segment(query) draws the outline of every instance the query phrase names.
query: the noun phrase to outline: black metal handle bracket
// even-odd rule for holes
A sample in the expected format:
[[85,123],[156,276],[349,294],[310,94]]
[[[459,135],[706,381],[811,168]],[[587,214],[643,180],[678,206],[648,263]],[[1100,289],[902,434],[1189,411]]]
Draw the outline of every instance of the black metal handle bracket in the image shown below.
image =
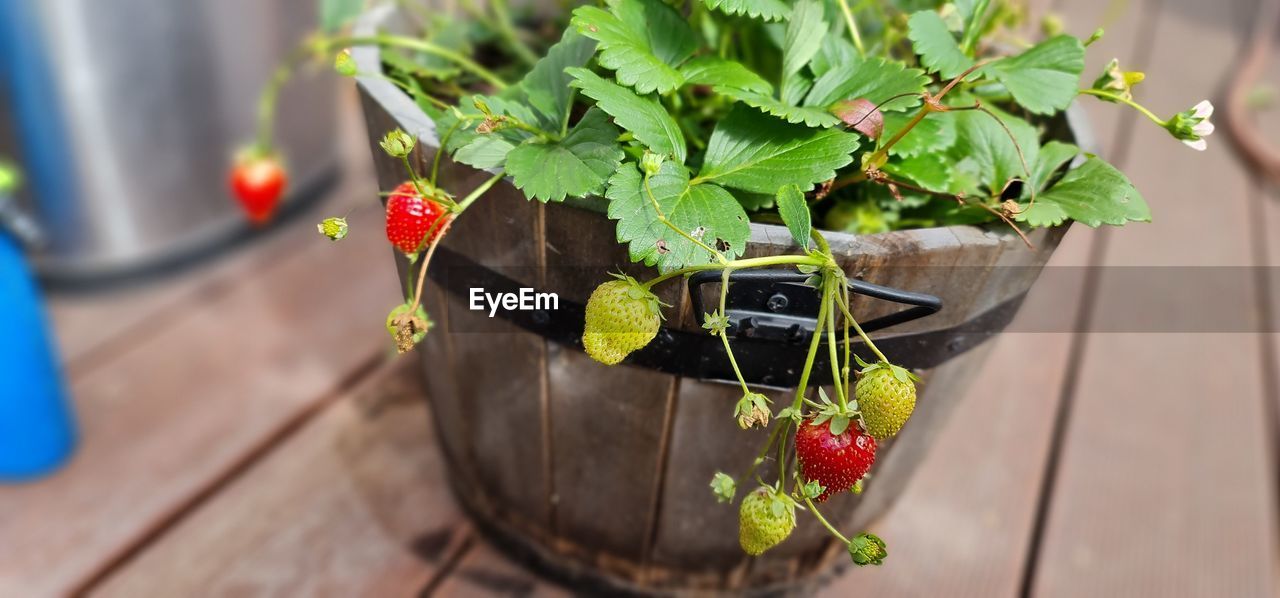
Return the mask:
[[[787,269],[755,269],[731,272],[725,315],[729,323],[728,334],[735,338],[746,338],[795,344],[806,343],[816,329],[821,297],[814,288],[805,284],[810,275]],[[864,331],[871,332],[936,314],[942,307],[941,299],[932,295],[901,290],[850,278],[848,282],[850,292],[912,307],[860,323]],[[700,326],[703,322],[702,285],[722,282],[722,271],[701,271],[690,276],[688,284],[695,316]]]

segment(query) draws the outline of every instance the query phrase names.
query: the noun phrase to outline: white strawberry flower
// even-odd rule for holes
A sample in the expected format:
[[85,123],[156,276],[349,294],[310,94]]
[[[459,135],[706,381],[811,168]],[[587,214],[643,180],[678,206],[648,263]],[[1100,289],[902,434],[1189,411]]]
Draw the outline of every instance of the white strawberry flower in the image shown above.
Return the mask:
[[1209,119],[1215,108],[1209,100],[1203,100],[1188,110],[1174,115],[1166,124],[1166,129],[1176,138],[1180,140],[1189,147],[1198,151],[1203,151],[1208,147],[1204,138],[1213,133],[1215,128]]

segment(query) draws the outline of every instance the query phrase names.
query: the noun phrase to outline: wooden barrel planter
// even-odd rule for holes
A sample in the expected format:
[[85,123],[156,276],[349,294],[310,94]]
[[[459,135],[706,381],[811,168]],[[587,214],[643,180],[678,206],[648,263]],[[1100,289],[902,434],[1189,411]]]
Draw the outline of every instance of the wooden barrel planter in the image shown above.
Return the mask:
[[[427,309],[436,325],[417,351],[425,369],[427,396],[456,497],[479,529],[516,558],[584,592],[660,595],[729,590],[756,596],[805,592],[848,563],[848,555],[810,517],[802,517],[793,537],[761,557],[747,558],[737,543],[737,507],[718,504],[708,485],[716,470],[738,474],[753,458],[766,432],[739,430],[730,416],[741,391],[736,385],[699,379],[698,372],[716,372],[719,344],[694,344],[708,336],[698,326],[685,284],[676,280],[658,287],[662,300],[672,306],[657,341],[622,365],[610,367],[593,362],[580,348],[581,310],[591,292],[612,270],[645,275],[615,239],[614,223],[604,216],[604,201],[544,204],[528,200],[508,182],[501,182],[455,223],[435,257],[426,295]],[[899,436],[881,446],[866,492],[832,497],[824,511],[846,531],[861,531],[883,513],[901,491],[987,354],[986,340],[1008,323],[1066,229],[1035,230],[1031,251],[1008,229],[955,226],[862,236],[826,232],[835,254],[852,278],[940,297],[944,306],[938,314],[890,329],[881,348],[925,378],[915,415]],[[439,143],[432,122],[405,94],[387,81],[367,77],[358,81],[380,188],[388,192],[407,177],[400,163],[386,156],[376,144],[385,132],[399,126],[420,140],[412,158],[427,171]],[[495,289],[525,287],[558,294],[560,308],[507,318],[469,309],[468,287]],[[755,223],[746,256],[761,256],[797,250],[784,227]],[[490,175],[443,158],[441,186],[465,195]],[[764,357],[793,354],[802,362],[803,345],[762,341],[736,350],[740,359],[758,348]],[[867,320],[901,308],[861,297],[854,310]],[[362,73],[380,72],[378,51],[364,47],[355,53]],[[368,34],[390,13],[373,12],[360,25]],[[775,378],[759,381],[785,387],[788,366],[783,362]],[[793,392],[779,388],[767,393],[776,400]]]

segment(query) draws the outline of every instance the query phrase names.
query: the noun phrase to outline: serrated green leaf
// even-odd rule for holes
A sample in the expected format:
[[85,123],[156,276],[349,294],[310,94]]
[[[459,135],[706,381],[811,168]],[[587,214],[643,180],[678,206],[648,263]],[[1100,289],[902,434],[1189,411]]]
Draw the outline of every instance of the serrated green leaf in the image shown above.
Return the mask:
[[930,10],[913,13],[908,22],[908,35],[915,53],[920,56],[920,62],[931,72],[937,72],[943,80],[953,78],[974,65],[973,60],[964,54],[938,13]]
[[819,0],[798,0],[792,8],[786,30],[783,45],[782,97],[795,104],[803,94],[794,91],[795,86],[804,85],[804,81],[795,76],[809,63],[821,47],[823,38],[827,32],[828,26],[824,19],[824,6]]
[[840,124],[839,118],[821,108],[793,106],[769,95],[728,87],[718,86],[713,88],[715,92],[738,101],[772,115],[783,119],[790,123],[802,123],[811,127],[830,127]]
[[[1032,169],[1031,186],[1035,188],[1037,193],[1042,192],[1047,186],[1050,180],[1062,166],[1077,156],[1080,152],[1079,148],[1071,144],[1057,141],[1050,141],[1041,148],[1035,164]],[[1029,197],[1031,189],[1025,188],[1023,192],[1023,197]]]
[[809,67],[815,77],[820,77],[829,71],[841,65],[857,63],[863,59],[846,36],[826,35],[818,52],[811,61]]
[[705,56],[692,59],[681,66],[679,70],[686,84],[709,85],[734,88],[764,94],[772,94],[773,88],[770,83],[740,63],[711,56]]
[[567,29],[559,42],[550,48],[545,56],[537,62],[529,72],[514,89],[510,96],[530,106],[537,114],[536,125],[550,131],[559,132],[567,117],[572,99],[570,84],[571,78],[565,71],[568,67],[582,67],[589,61],[595,50],[596,42]]
[[833,178],[836,170],[852,162],[851,153],[859,147],[859,136],[836,129],[814,129],[786,122],[751,109],[736,107],[718,123],[710,138],[703,165],[696,180],[757,193],[774,193],[783,185],[794,184],[805,190],[811,189],[815,183]]
[[1004,85],[1013,96],[1017,103],[1032,113],[1048,115],[1066,109],[1078,93],[1080,76],[1084,66],[1084,46],[1078,38],[1068,35],[1059,35],[1044,41],[1015,56],[1004,58],[983,67],[982,71],[993,76]]
[[359,16],[363,9],[364,0],[320,0],[319,10],[320,22],[320,29],[327,33],[335,32]]
[[581,68],[571,68],[566,70],[575,80],[570,84],[582,90],[583,94],[595,100],[598,108],[614,117],[616,124],[633,134],[637,140],[654,152],[672,157],[682,165],[687,156],[685,141],[679,126],[665,109],[653,98],[639,96],[629,89],[603,79],[589,70]]
[[683,76],[675,69],[692,55],[697,46],[697,39],[685,18],[670,6],[658,0],[611,0],[609,12],[594,6],[582,6],[574,11],[571,23],[581,34],[598,41],[601,49],[597,60],[601,66],[615,71],[617,82],[633,87],[641,94],[652,92],[668,93],[683,84]]
[[1149,208],[1144,199],[1125,175],[1098,157],[1087,158],[1082,165],[1067,172],[1060,181],[1039,195],[1033,205],[1023,211],[1017,218],[1034,226],[1049,226],[1059,224],[1067,217],[1095,228],[1103,224],[1122,225],[1130,221],[1148,222],[1152,219]]
[[884,165],[883,170],[900,178],[904,178],[918,186],[928,190],[945,193],[951,188],[951,169],[949,161],[941,154],[927,153],[912,157],[888,162]]
[[1003,121],[1013,136],[1013,141],[996,119],[980,110],[955,111],[948,113],[955,120],[957,139],[949,154],[957,161],[957,170],[963,170],[959,163],[966,159],[974,167],[971,171],[991,193],[999,193],[1008,181],[1014,178],[1025,180],[1028,175],[1017,152],[1020,147],[1028,169],[1038,158],[1039,146],[1038,135],[1034,127],[1024,120],[990,106],[989,111]]
[[[956,142],[955,122],[949,114],[932,113],[919,122],[906,136],[889,148],[890,156],[910,157],[925,153],[945,151]],[[914,115],[900,112],[884,113],[884,132],[880,138],[887,139],[892,138],[907,125]]]
[[[904,110],[918,105],[929,79],[920,69],[906,67],[901,62],[891,62],[879,57],[871,57],[859,63],[842,65],[826,73],[816,81],[805,100],[803,105],[827,107],[839,100],[864,98],[876,104],[881,111]],[[904,94],[909,94],[886,103],[890,98]]]
[[515,186],[523,191],[527,197],[544,201],[561,201],[567,196],[582,197],[602,191],[607,178],[616,171],[624,156],[623,150],[616,142],[619,132],[608,120],[603,112],[593,108],[586,113],[562,140],[545,143],[528,141],[512,149],[507,155],[505,171],[512,176]]
[[470,143],[460,148],[453,156],[456,161],[478,169],[487,169],[503,166],[509,152],[518,144],[498,134],[476,135]]
[[661,272],[670,272],[690,265],[712,263],[715,258],[706,250],[673,230],[662,222],[654,205],[655,199],[663,214],[672,224],[711,247],[716,247],[727,257],[732,258],[742,254],[750,234],[750,225],[745,212],[729,192],[717,185],[706,183],[691,185],[687,167],[667,160],[662,166],[658,174],[650,177],[647,190],[643,175],[634,163],[626,163],[610,179],[606,196],[610,201],[607,216],[617,221],[617,240],[628,243],[631,260],[657,266]]
[[787,16],[791,9],[783,0],[704,0],[705,5],[710,9],[719,10],[730,15],[744,15],[768,21],[778,21]]
[[812,227],[810,211],[803,192],[795,185],[787,185],[779,189],[776,198],[779,214],[798,246],[807,250],[810,243],[810,236]]

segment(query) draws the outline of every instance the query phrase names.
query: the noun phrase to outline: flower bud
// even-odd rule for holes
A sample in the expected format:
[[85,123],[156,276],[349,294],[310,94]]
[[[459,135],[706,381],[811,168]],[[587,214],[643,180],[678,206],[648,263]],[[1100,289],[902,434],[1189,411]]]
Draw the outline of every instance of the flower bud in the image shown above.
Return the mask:
[[1213,133],[1215,129],[1214,125],[1208,120],[1214,109],[1213,105],[1207,100],[1203,100],[1193,107],[1187,110],[1174,115],[1165,123],[1165,127],[1175,138],[1180,140],[1186,145],[1199,151],[1205,150],[1207,146],[1204,138]]
[[664,155],[651,152],[646,150],[641,159],[641,165],[645,174],[649,176],[654,176],[658,174],[665,159]]
[[414,138],[402,130],[398,128],[386,134],[380,145],[385,152],[392,157],[401,158],[408,156],[414,148],[416,142]]

